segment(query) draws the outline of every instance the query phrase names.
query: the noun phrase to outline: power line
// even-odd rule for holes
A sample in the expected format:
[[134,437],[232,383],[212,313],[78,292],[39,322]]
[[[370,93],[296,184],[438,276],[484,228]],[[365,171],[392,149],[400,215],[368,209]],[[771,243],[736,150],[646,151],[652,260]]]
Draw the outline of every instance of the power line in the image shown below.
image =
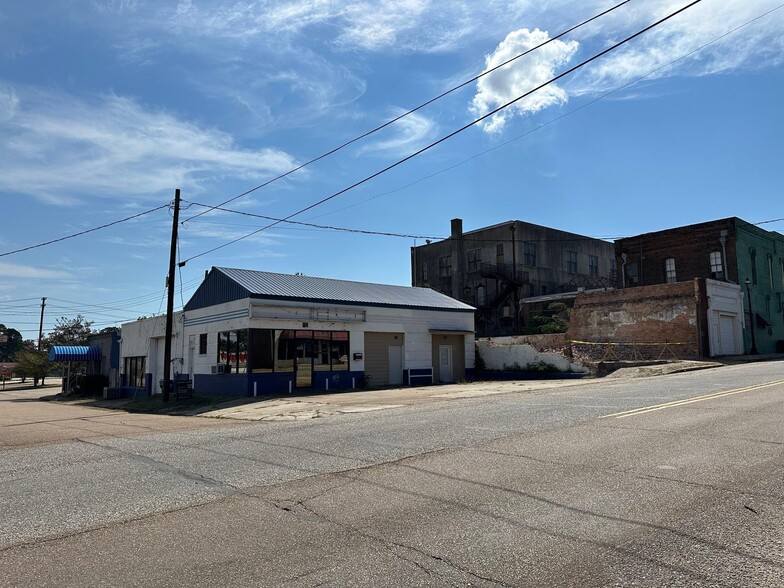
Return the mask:
[[114,221],[95,227],[44,242],[29,246],[6,252],[0,254],[1,257],[38,248],[86,234],[125,222],[145,215],[170,206],[168,203],[158,207],[142,212]]
[[703,0],[694,0],[686,5],[587,59],[557,75],[549,80],[530,90],[450,133],[407,156],[356,182],[283,218],[257,230],[190,257],[183,261],[183,265],[191,260],[208,254],[242,240],[316,207],[341,195],[391,170],[442,143],[471,127],[518,102],[526,97],[564,77],[620,47],[648,31],[658,26]]
[[194,205],[250,217],[259,218],[284,223],[310,227],[325,230],[373,235],[420,239],[439,239],[444,238],[425,235],[403,234],[399,233],[347,228],[327,225],[321,225],[307,222],[295,221],[273,217],[242,211],[225,208],[222,206],[215,206],[203,204],[195,202],[189,202]]
[[536,50],[613,11],[626,4],[631,0],[624,1],[573,26],[546,41],[527,50],[451,88],[413,108],[354,138],[349,140],[334,148],[295,167],[261,184],[243,192],[203,211],[191,216],[183,221],[183,224],[255,191],[292,174],[307,166],[319,161],[389,126],[405,117],[410,115],[440,99],[464,87]]

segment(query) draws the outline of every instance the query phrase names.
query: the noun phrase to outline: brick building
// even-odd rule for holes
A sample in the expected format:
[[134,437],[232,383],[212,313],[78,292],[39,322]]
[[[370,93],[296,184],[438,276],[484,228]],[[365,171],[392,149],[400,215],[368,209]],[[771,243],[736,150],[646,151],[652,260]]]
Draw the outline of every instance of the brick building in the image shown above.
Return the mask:
[[[752,347],[752,331],[757,350],[761,353],[771,353],[784,350],[784,236],[777,232],[767,231],[736,217],[723,219],[624,238],[615,242],[616,258],[619,269],[618,286],[622,288],[679,282],[701,277],[739,284],[746,297],[744,301],[744,330],[745,350],[750,351]],[[749,292],[753,316],[749,311]]]
[[613,244],[602,240],[515,220],[463,233],[462,219],[452,219],[450,238],[412,248],[412,285],[431,288],[477,307],[476,333],[481,336],[494,336],[520,333],[526,326],[525,300],[538,301],[544,305],[550,300],[564,300],[559,294],[612,287],[615,283],[616,264]]

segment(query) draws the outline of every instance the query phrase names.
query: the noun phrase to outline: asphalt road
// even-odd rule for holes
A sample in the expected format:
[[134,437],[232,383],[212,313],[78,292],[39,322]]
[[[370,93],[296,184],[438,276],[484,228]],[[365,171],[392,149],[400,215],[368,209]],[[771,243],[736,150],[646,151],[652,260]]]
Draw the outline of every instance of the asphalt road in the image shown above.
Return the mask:
[[[37,438],[30,419],[0,419],[0,586],[784,586],[784,362],[770,362],[643,379],[606,381],[531,392],[503,394],[304,421],[240,424],[209,419],[118,415],[77,408],[25,403],[30,411],[68,410],[63,416],[70,433],[54,435],[43,421]],[[0,413],[6,403],[24,398],[0,396]],[[14,444],[14,425],[27,436]]]

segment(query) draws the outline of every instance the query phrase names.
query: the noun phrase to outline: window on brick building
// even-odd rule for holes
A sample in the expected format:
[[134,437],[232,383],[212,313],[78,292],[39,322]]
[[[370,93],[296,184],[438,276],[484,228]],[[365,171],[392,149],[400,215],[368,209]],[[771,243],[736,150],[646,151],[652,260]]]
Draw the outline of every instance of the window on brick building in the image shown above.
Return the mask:
[[524,242],[524,264],[531,266],[536,266],[536,244],[529,242]]
[[567,272],[572,273],[577,273],[577,252],[573,251],[566,251],[567,263]]
[[769,280],[769,285],[771,290],[775,289],[774,288],[773,265],[773,260],[772,255],[768,254],[768,258]]
[[712,251],[709,256],[711,277],[717,279],[723,279],[724,277],[723,265],[722,256],[720,251]]
[[782,259],[781,261],[780,259],[781,279],[781,284],[783,291],[784,289],[784,259]]
[[496,247],[496,264],[499,265],[503,265],[504,263],[504,248],[503,244],[498,244]]
[[208,333],[201,333],[199,340],[199,354],[204,356],[207,352],[208,338]]
[[629,286],[636,286],[640,285],[638,264],[636,262],[630,263],[626,266],[626,284]]
[[474,272],[478,272],[480,268],[480,249],[475,249],[467,252],[467,270],[469,273]]
[[422,283],[427,285],[428,281],[428,267],[427,265],[423,265],[421,269],[422,269]]
[[671,257],[665,259],[665,279],[667,283],[672,283],[677,281],[676,271],[675,264],[675,259]]
[[439,256],[439,273],[440,277],[451,277],[452,273],[451,260],[451,256]]
[[616,260],[614,259],[610,259],[610,272],[609,276],[611,279],[615,279],[617,275],[617,269]]
[[757,286],[758,281],[757,277],[756,258],[756,250],[752,248],[750,251],[750,259],[752,279],[752,284]]
[[599,272],[598,256],[593,255],[589,255],[589,275],[594,276],[598,276]]

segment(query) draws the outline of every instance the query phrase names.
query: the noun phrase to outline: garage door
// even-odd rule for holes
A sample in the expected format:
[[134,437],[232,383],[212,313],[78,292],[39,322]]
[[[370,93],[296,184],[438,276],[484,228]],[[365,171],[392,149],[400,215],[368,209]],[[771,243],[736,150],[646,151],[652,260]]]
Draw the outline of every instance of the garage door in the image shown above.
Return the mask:
[[719,330],[720,352],[723,355],[729,355],[736,354],[737,352],[735,333],[735,316],[731,315],[719,314]]
[[370,386],[384,386],[403,383],[402,349],[404,338],[403,333],[373,333],[365,332],[365,374],[369,379]]

